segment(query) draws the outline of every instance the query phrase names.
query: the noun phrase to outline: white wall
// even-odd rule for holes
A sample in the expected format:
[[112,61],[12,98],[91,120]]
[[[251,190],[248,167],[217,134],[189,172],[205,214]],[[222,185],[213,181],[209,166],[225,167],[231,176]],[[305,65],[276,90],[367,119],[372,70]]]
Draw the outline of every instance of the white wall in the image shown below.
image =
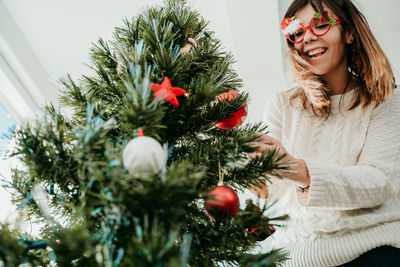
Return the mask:
[[400,81],[400,53],[399,49],[400,39],[400,29],[398,21],[398,17],[400,12],[400,0],[356,0],[357,5],[364,14],[370,25],[372,31],[383,49],[387,55],[394,69],[398,85]]
[[25,37],[4,4],[0,0],[0,103],[4,105],[13,117],[18,121],[31,116],[41,106],[45,103],[45,99],[49,100],[55,99],[57,94],[48,80],[48,74],[38,58],[36,53],[28,43]]
[[284,89],[286,86],[282,70],[283,69],[281,53],[278,5],[277,1],[254,0],[250,1],[232,0],[226,0],[229,13],[233,36],[234,46],[233,52],[238,62],[240,75],[244,80],[245,87],[244,89],[250,93],[250,100],[248,120],[251,122],[261,121],[265,103],[271,93]]
[[272,1],[256,0],[249,1],[235,0],[216,1],[208,0],[196,0],[191,3],[206,19],[210,20],[210,28],[215,31],[217,35],[222,41],[227,50],[231,51],[235,57],[237,62],[235,68],[244,82],[244,86],[243,90],[250,93],[250,97],[248,121],[253,122],[261,120],[265,103],[271,93],[284,89],[286,85],[283,74],[280,40],[279,20],[278,11],[278,3],[276,0]]
[[10,13],[23,33],[29,44],[45,67],[51,79],[56,80],[70,72],[74,76],[79,76],[84,73],[88,73],[88,68],[82,64],[87,63],[90,47],[92,42],[96,42],[99,37],[109,39],[115,26],[122,25],[122,18],[126,17],[130,17],[147,5],[162,3],[162,0],[120,0],[116,1],[102,0],[86,0],[82,1],[78,0],[37,0],[33,1],[29,0],[2,0]]

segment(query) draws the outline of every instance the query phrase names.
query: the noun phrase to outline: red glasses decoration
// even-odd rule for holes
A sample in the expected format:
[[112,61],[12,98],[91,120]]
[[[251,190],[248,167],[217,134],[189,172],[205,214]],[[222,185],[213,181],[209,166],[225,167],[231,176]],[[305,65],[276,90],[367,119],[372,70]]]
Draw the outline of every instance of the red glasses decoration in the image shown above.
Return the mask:
[[293,43],[299,43],[303,41],[305,36],[306,31],[309,30],[316,36],[322,36],[328,33],[332,26],[336,25],[336,24],[345,21],[340,19],[334,19],[328,16],[328,11],[324,11],[324,15],[322,15],[318,12],[314,13],[314,16],[312,17],[308,26],[304,26],[304,25],[300,23],[299,19],[296,19],[295,16],[288,18],[283,19],[281,25],[282,32],[283,32],[288,40]]

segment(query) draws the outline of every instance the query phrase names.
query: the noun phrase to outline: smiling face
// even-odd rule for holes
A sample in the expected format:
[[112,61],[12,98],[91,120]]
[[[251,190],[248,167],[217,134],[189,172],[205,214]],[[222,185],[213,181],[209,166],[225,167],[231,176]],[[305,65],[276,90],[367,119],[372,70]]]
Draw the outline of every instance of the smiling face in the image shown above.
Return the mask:
[[[294,44],[294,48],[300,53],[300,55],[310,63],[312,67],[311,71],[321,76],[327,75],[338,70],[338,68],[347,68],[345,44],[345,36],[343,33],[342,27],[340,23],[331,27],[328,33],[322,36],[316,36],[309,30],[307,30],[303,42]],[[308,26],[309,23],[316,11],[309,4],[302,9],[298,11],[295,15],[301,22],[303,25]],[[328,8],[324,5],[324,9],[328,11],[330,16],[334,19],[337,19],[336,15]]]

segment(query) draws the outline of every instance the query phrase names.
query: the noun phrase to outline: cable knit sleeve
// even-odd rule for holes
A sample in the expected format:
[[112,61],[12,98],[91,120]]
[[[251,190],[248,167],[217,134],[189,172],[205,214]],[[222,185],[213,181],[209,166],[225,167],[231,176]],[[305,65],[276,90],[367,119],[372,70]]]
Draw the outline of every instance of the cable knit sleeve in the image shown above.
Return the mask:
[[268,99],[264,112],[264,121],[268,126],[267,130],[269,131],[268,135],[280,141],[282,141],[282,105],[280,97],[280,93],[278,92],[279,93],[275,93]]
[[[282,115],[282,104],[281,93],[277,92],[272,95],[269,99],[266,105],[264,112],[264,117],[263,121],[268,125],[268,135],[282,142],[282,124],[283,120]],[[268,194],[267,201],[272,202],[280,199],[280,197],[292,187],[292,184],[288,181],[273,177],[271,177],[269,182],[267,182]]]
[[308,167],[311,180],[310,190],[308,196],[308,200],[304,206],[328,209],[343,210],[347,210],[376,207],[382,204],[389,198],[393,198],[398,197],[400,185],[400,124],[399,120],[400,114],[400,96],[397,89],[394,94],[389,99],[373,110],[367,132],[366,139],[357,164],[345,167],[327,162],[305,161]]

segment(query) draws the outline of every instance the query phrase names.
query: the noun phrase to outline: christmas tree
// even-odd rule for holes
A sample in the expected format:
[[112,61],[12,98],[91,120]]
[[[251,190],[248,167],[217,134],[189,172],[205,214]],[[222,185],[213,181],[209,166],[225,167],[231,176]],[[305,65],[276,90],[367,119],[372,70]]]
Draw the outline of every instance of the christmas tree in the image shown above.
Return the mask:
[[255,150],[251,143],[257,139],[259,132],[266,132],[268,126],[261,124],[242,124],[247,112],[248,94],[237,93],[243,83],[232,68],[233,56],[222,50],[213,32],[207,31],[207,22],[183,1],[167,1],[164,6],[148,8],[131,20],[125,20],[123,26],[115,29],[112,41],[99,40],[91,49],[92,76],[83,76],[77,81],[69,77],[61,81],[64,90],[61,99],[61,110],[68,106],[72,112],[65,113],[51,105],[44,107],[43,117],[38,122],[19,128],[15,134],[16,146],[13,156],[18,157],[25,167],[14,170],[10,187],[14,190],[13,201],[33,220],[41,226],[39,236],[32,236],[16,232],[4,224],[0,233],[0,256],[3,266],[17,266],[24,263],[28,266],[236,266],[273,266],[285,259],[285,255],[275,251],[256,255],[251,253],[257,242],[272,234],[274,224],[283,218],[268,218],[262,215],[266,207],[259,207],[250,201],[244,209],[239,210],[236,191],[256,185],[279,169],[285,169],[283,158],[273,149],[251,160],[247,155]]

